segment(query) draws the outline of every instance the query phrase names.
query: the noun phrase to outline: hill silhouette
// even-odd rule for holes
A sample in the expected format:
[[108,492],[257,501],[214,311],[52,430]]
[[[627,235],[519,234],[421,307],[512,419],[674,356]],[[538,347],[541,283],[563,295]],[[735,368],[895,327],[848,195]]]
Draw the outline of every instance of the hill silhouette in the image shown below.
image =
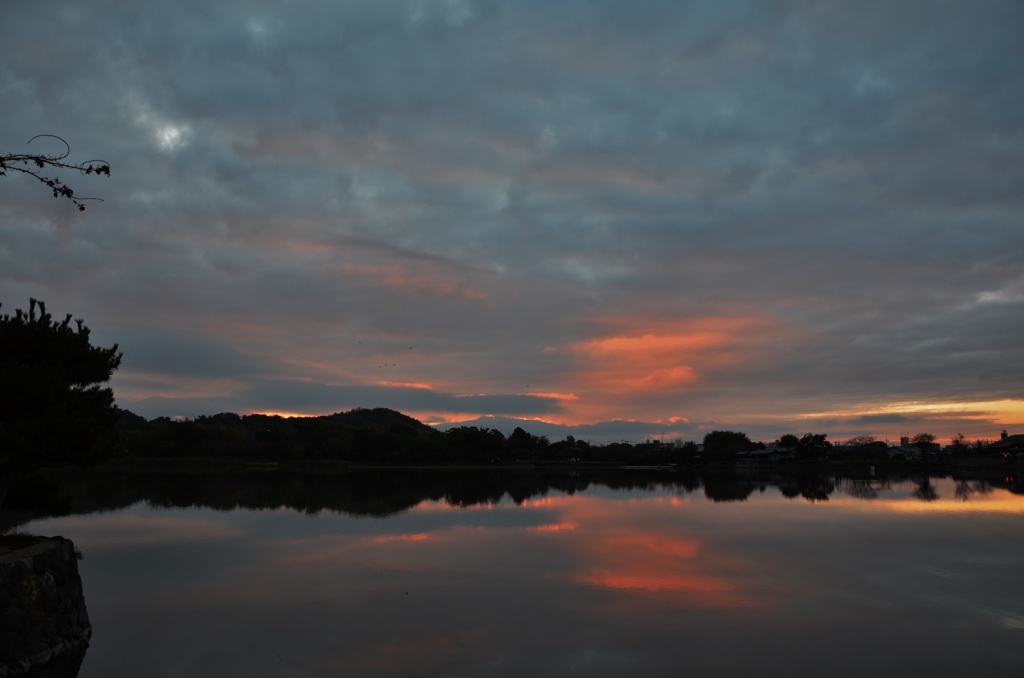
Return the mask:
[[118,426],[128,455],[137,457],[210,458],[282,461],[326,459],[368,463],[431,463],[437,460],[443,444],[443,434],[413,418],[396,411],[384,408],[354,410],[324,416],[287,418],[275,415],[223,413],[182,420],[161,417],[149,421],[126,410],[120,410]]
[[622,463],[665,464],[682,461],[686,452],[669,445],[651,444],[634,446],[618,443],[607,446],[592,445],[569,436],[563,441],[552,442],[543,436],[534,436],[518,427],[508,438],[500,430],[473,426],[454,426],[443,433],[407,415],[387,408],[359,409],[313,417],[284,417],[276,415],[223,413],[181,420],[162,417],[149,420],[123,409],[119,411],[118,427],[127,456],[148,458],[229,459],[284,462],[315,460],[330,460],[366,465],[487,465],[517,463],[584,463],[601,464]]
[[397,411],[386,408],[357,408],[350,411],[337,413],[320,417],[323,419],[354,427],[377,427],[382,429],[412,433],[423,436],[429,436],[435,434],[436,430],[414,418]]

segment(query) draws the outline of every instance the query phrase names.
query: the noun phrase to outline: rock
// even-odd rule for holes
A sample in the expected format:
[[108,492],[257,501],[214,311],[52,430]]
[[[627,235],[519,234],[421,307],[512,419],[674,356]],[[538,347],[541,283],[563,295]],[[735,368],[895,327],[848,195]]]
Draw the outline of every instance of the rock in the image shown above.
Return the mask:
[[52,654],[51,647],[45,646],[41,648],[34,648],[29,657],[29,660],[32,665],[37,666],[45,664],[50,661]]
[[25,649],[22,635],[11,631],[2,631],[0,634],[0,657],[22,657],[25,653]]
[[20,609],[15,605],[2,615],[0,615],[0,631],[11,631],[19,633],[24,633],[28,624],[26,615],[24,609]]
[[76,675],[87,648],[91,632],[73,542],[59,537],[54,537],[0,556],[0,678],[13,678],[27,674],[26,678]]

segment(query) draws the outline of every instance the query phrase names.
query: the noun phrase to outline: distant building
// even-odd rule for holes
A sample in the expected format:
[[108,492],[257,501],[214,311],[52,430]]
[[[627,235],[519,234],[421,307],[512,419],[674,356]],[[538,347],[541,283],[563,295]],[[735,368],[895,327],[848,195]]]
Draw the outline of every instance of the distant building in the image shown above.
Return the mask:
[[1007,435],[1007,431],[1001,431],[1001,440],[990,444],[985,448],[993,451],[1012,452],[1017,452],[1024,451],[1024,434]]
[[907,445],[902,445],[898,446],[891,446],[886,450],[890,460],[919,460],[922,456],[921,450],[919,448]]

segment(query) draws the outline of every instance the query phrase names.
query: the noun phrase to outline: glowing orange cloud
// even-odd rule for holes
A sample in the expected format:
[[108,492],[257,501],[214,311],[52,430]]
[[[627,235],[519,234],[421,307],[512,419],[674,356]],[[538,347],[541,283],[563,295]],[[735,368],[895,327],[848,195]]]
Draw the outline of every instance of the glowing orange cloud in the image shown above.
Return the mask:
[[425,390],[430,390],[434,388],[431,384],[427,383],[413,382],[402,382],[382,381],[378,381],[376,385],[395,388],[411,388]]
[[569,348],[584,366],[579,376],[587,387],[604,390],[671,391],[698,382],[701,371],[754,358],[752,348],[763,342],[772,325],[765,318],[705,318],[668,322],[639,318],[624,319],[611,322],[616,332],[611,335],[576,344]]
[[[760,316],[694,318],[669,320],[640,316],[604,318],[598,323],[602,330],[595,338],[573,344],[564,349],[574,360],[574,369],[563,373],[571,390],[580,396],[578,402],[566,403],[562,423],[580,423],[604,419],[637,417],[648,421],[656,413],[651,410],[650,397],[692,392],[719,379],[726,379],[744,367],[765,361],[768,348],[781,342],[792,344],[799,341],[796,331],[771,318]],[[670,403],[662,397],[660,408]]]
[[306,418],[316,416],[308,413],[300,413],[284,411],[268,410],[253,410],[248,412],[248,414],[268,416],[272,417],[276,416],[284,418]]
[[527,392],[520,395],[525,395],[548,399],[559,400],[578,400],[578,396],[573,393],[545,392]]
[[565,496],[554,496],[550,497],[543,497],[539,499],[532,500],[528,502],[528,506],[533,508],[565,506],[570,505],[574,500],[574,498]]
[[[1024,399],[1004,399],[983,401],[950,401],[946,400],[858,403],[839,409],[808,412],[794,419],[838,419],[896,414],[906,418],[895,423],[878,425],[872,433],[897,438],[909,428],[918,426],[943,438],[959,432],[967,433],[970,439],[997,437],[1002,429],[1024,426]],[[913,419],[917,419],[917,423],[909,423]]]
[[578,525],[574,523],[557,523],[555,524],[548,524],[531,527],[526,529],[531,531],[544,532],[552,532],[571,531],[577,529]]
[[655,572],[626,573],[611,571],[600,571],[575,579],[579,583],[583,583],[615,589],[638,589],[650,592],[665,591],[701,593],[720,593],[733,591],[736,587],[726,580],[709,576],[678,574],[670,574]]

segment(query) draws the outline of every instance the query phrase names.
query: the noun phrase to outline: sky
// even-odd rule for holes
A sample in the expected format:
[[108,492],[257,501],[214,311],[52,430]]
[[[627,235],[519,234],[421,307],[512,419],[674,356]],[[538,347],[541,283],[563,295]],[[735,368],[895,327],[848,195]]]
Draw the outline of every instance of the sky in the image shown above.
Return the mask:
[[897,437],[903,432],[985,438],[1024,430],[1024,4],[1014,0],[705,1],[359,0],[328,2],[64,2],[0,3],[0,153],[61,152],[50,133],[68,141],[72,160],[107,159],[111,177],[61,175],[79,195],[102,198],[81,213],[25,176],[0,176],[0,311],[11,312],[37,297],[55,314],[85,318],[96,344],[118,344],[125,357],[112,382],[118,405],[146,416],[190,417],[226,411],[309,415],[366,407],[391,407],[438,426],[460,423],[595,440],[700,439],[711,429],[741,430],[766,442],[786,432]]

